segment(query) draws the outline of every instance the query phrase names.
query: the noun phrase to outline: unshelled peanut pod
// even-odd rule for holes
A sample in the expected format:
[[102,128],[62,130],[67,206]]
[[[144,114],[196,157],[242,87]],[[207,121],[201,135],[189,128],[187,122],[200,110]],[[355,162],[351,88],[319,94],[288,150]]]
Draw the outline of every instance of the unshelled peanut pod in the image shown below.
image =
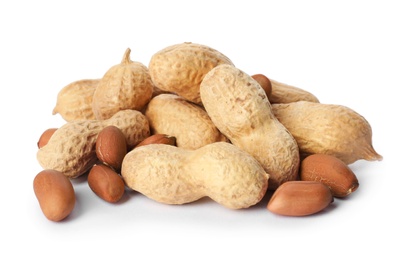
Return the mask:
[[169,46],[159,51],[152,56],[148,66],[150,74],[154,84],[160,89],[169,92],[174,93],[193,103],[201,104],[199,89],[200,84],[206,73],[219,64],[233,64],[229,58],[217,50],[207,46],[195,43],[187,42],[182,43]]
[[101,120],[108,119],[117,112],[121,110],[131,109],[140,111],[144,108],[151,98],[153,93],[153,84],[149,74],[148,69],[145,65],[139,62],[135,62],[130,59],[130,54],[131,50],[128,48],[125,52],[121,63],[113,66],[106,72],[100,81],[94,93],[92,100],[92,107],[95,118]]
[[272,110],[277,119],[281,122],[294,137],[298,144],[302,157],[303,158],[311,154],[327,154],[335,156],[347,164],[363,159],[369,161],[382,160],[382,156],[374,150],[372,140],[372,130],[368,121],[361,115],[352,109],[342,105],[327,104],[305,101],[299,101],[286,104],[272,104]]
[[119,128],[123,133],[126,139],[127,144],[130,149],[150,135],[149,123],[145,116],[141,112],[134,110],[121,110],[107,120],[79,120],[67,123],[62,126],[53,134],[48,143],[37,151],[37,158],[40,165],[45,169],[52,169],[60,171],[70,178],[75,178],[87,172],[98,160],[95,149],[97,137],[101,130],[108,126],[113,125]]
[[57,101],[52,113],[53,115],[60,114],[63,119],[68,122],[76,120],[91,120],[96,118],[92,110],[92,98],[94,94],[96,88],[100,81],[100,79],[85,79],[73,82],[61,89],[57,97]]

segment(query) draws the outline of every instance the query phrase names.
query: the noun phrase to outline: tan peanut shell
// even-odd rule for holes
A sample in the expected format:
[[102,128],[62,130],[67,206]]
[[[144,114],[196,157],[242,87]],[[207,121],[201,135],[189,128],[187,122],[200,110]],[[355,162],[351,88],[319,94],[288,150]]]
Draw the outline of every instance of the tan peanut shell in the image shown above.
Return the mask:
[[235,145],[250,154],[259,161],[266,171],[270,176],[269,183],[269,189],[274,189],[282,183],[287,181],[294,180],[298,177],[298,170],[300,161],[298,145],[293,137],[281,123],[276,118],[273,114],[271,106],[266,96],[265,92],[258,82],[250,76],[236,67],[229,65],[219,65],[210,71],[205,77],[200,86],[201,99],[206,110],[211,119],[218,129]]
[[313,94],[303,89],[290,85],[276,81],[277,80],[270,79],[272,87],[271,93],[269,97],[270,103],[288,103],[300,101],[306,101],[319,103],[319,99]]
[[362,116],[355,111],[343,105],[327,104],[304,101],[300,101],[286,104],[272,104],[272,109],[274,114],[278,119],[289,131],[295,138],[299,146],[302,157],[312,154],[326,154],[335,156],[347,164],[363,159],[369,161],[382,160],[382,156],[375,151],[372,144],[372,130],[368,121]]
[[95,118],[92,108],[92,98],[94,94],[96,88],[100,81],[100,79],[85,79],[73,82],[69,84],[60,90],[58,94],[56,104],[53,110],[52,115],[60,114],[63,119],[68,122],[75,120],[91,120]]
[[150,135],[149,122],[141,112],[134,110],[123,110],[118,112],[109,119],[105,120],[80,120],[66,123],[57,130],[52,136],[47,144],[38,150],[37,155],[38,162],[45,169],[52,169],[60,171],[70,178],[75,178],[83,174],[93,166],[97,161],[97,157],[95,147],[98,134],[105,126],[113,125],[119,128],[125,135],[128,147],[133,147]]
[[252,156],[233,145],[226,142],[216,142],[202,147],[196,150],[190,150],[169,145],[159,144],[151,144],[138,147],[127,154],[124,159],[121,173],[127,186],[160,203],[173,204],[183,204],[192,202],[206,196],[228,208],[234,209],[247,208],[258,203],[263,197],[266,192],[268,183],[268,176],[262,167]]
[[195,43],[187,42],[182,43],[169,46],[159,51],[152,56],[148,66],[153,83],[160,89],[166,91],[179,95],[189,101],[200,104],[201,102],[199,91],[199,86],[206,73],[219,64],[233,64],[229,58],[217,50],[207,46]]
[[152,134],[156,134],[161,133],[176,137],[176,146],[189,149],[197,149],[207,144],[220,141],[228,141],[228,139],[219,131],[203,108],[195,104],[188,101],[181,97],[174,94],[162,94],[153,98],[149,103],[146,109],[145,114],[149,122]]
[[125,52],[121,63],[113,66],[106,72],[100,81],[95,91],[92,101],[92,108],[96,119],[104,120],[109,118],[117,112],[126,109],[141,110],[144,108],[151,98],[153,93],[153,85],[146,66],[139,62],[135,62],[130,59],[130,54],[131,50],[128,48]]

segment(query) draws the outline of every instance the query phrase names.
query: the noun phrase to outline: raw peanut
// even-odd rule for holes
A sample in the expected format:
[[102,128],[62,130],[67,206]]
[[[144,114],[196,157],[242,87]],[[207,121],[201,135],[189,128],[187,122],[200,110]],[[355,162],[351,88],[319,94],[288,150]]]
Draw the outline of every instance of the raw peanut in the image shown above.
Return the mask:
[[113,125],[120,128],[126,138],[128,147],[133,147],[150,135],[149,124],[147,119],[141,112],[134,110],[123,110],[118,112],[108,120],[80,120],[66,123],[53,134],[47,145],[39,149],[37,153],[37,160],[44,169],[53,169],[61,171],[68,177],[75,178],[83,174],[93,166],[98,161],[96,153],[96,141],[98,133],[106,126]]
[[176,138],[173,136],[168,135],[164,134],[155,134],[148,137],[139,143],[136,147],[137,147],[150,144],[164,144],[176,146]]
[[233,66],[227,65],[219,65],[210,71],[205,77],[200,86],[200,93],[205,108],[208,114],[215,125],[233,144],[250,154],[257,159],[270,176],[269,183],[269,189],[275,189],[282,183],[288,181],[297,179],[300,160],[298,147],[294,138],[276,118],[272,112],[271,106],[263,89],[255,79]]
[[155,97],[149,102],[145,114],[149,122],[151,131],[153,134],[161,133],[176,137],[176,146],[189,149],[197,149],[207,144],[219,141],[227,141],[227,138],[219,131],[203,108],[193,103],[189,102],[183,98],[174,94],[162,94]]
[[131,50],[128,48],[125,52],[121,63],[113,66],[106,72],[96,88],[92,101],[92,107],[95,117],[100,120],[109,118],[117,112],[121,110],[131,109],[140,111],[144,108],[152,97],[153,89],[153,84],[146,66],[139,62],[131,62],[130,55]]
[[148,66],[151,77],[155,85],[160,89],[168,92],[175,93],[187,100],[201,105],[199,90],[199,86],[205,74],[219,64],[233,64],[230,59],[218,51],[210,47],[204,45],[188,42],[181,43],[169,46],[159,51],[152,56]]
[[275,191],[267,205],[267,209],[273,213],[281,215],[292,216],[307,216],[321,211],[331,204],[334,200],[330,190],[325,184],[315,181],[290,181],[284,183]]
[[38,148],[40,148],[47,144],[50,138],[57,129],[58,128],[48,128],[50,129],[46,129],[41,135],[37,143]]
[[52,221],[58,222],[66,218],[74,209],[76,201],[75,191],[71,182],[64,174],[58,171],[50,169],[46,169],[38,173],[35,177],[33,183],[33,187],[35,195],[39,203],[41,209],[46,218]]
[[54,115],[59,113],[63,119],[69,122],[75,120],[90,120],[95,119],[92,109],[92,98],[100,79],[86,79],[73,82],[69,84],[60,90],[57,97],[57,101],[52,113]]
[[113,125],[110,125],[103,128],[98,134],[96,142],[96,151],[97,157],[100,161],[117,171],[121,169],[122,161],[127,152],[127,146],[126,139],[122,131],[117,127]]
[[350,164],[358,160],[362,159],[370,161],[382,160],[382,156],[375,151],[372,145],[372,130],[370,125],[366,119],[355,111],[345,106],[332,104],[325,104],[306,101],[300,101],[287,104],[272,104],[272,109],[274,114],[278,119],[289,131],[295,138],[299,146],[301,154],[303,158],[310,154],[327,154],[335,156],[347,164]]
[[300,179],[304,181],[318,181],[323,183],[329,187],[334,197],[344,197],[352,193],[358,188],[359,184],[357,177],[354,173],[344,162],[337,158],[331,155],[319,154],[314,154],[307,157],[301,162],[300,173]]
[[252,78],[256,80],[264,90],[266,94],[267,97],[269,98],[272,92],[272,84],[268,77],[262,74],[256,74],[252,75]]
[[259,202],[263,197],[267,189],[268,181],[268,176],[262,167],[252,156],[233,145],[226,142],[216,142],[202,147],[196,150],[190,150],[169,145],[157,144],[151,144],[138,147],[127,154],[124,159],[121,173],[127,186],[160,203],[173,204],[183,204],[192,202],[206,196],[226,207],[233,209],[247,208]]
[[303,89],[293,86],[276,81],[272,79],[268,79],[271,81],[272,88],[271,93],[269,99],[270,103],[288,103],[300,101],[306,101],[319,103],[319,101],[317,97],[311,93]]
[[123,181],[122,177],[109,167],[105,165],[99,164],[93,166],[90,171],[88,175],[88,184],[91,189],[97,196],[106,201],[112,203],[118,202],[122,197],[124,193],[125,187],[124,181]]

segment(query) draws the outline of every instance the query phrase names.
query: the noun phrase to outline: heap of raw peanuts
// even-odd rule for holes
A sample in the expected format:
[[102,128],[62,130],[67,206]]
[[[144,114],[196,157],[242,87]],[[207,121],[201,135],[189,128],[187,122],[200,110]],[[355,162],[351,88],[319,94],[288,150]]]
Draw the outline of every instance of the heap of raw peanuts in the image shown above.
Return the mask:
[[72,82],[59,91],[53,114],[60,114],[66,123],[58,128],[49,128],[39,137],[37,158],[43,170],[35,176],[33,184],[35,194],[44,215],[51,221],[60,221],[69,216],[77,203],[72,180],[85,174],[90,188],[100,198],[110,203],[117,203],[124,195],[126,188],[136,191],[159,203],[174,204],[190,203],[205,196],[230,209],[248,208],[263,200],[267,191],[274,192],[267,204],[267,209],[274,214],[289,216],[306,216],[322,211],[337,198],[346,197],[359,187],[358,178],[348,165],[358,160],[374,161],[383,159],[372,147],[372,130],[366,118],[346,106],[320,103],[314,95],[302,89],[278,82],[261,74],[249,75],[232,63],[228,57],[209,46],[188,42],[165,47],[153,55],[148,66],[130,59],[131,50],[127,49],[120,63],[113,66],[99,79],[85,79]]

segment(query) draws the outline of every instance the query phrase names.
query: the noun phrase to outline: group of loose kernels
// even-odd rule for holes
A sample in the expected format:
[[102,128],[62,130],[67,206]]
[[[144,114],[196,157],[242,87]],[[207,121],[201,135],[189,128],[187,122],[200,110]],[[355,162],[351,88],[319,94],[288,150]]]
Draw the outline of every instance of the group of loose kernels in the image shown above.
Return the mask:
[[372,161],[383,159],[372,147],[372,130],[366,119],[353,110],[345,106],[321,103],[314,95],[302,89],[278,82],[261,74],[249,75],[235,66],[229,58],[213,48],[200,44],[185,42],[164,48],[153,55],[148,66],[130,60],[130,49],[126,50],[122,62],[110,68],[102,78],[75,81],[59,91],[53,114],[59,113],[67,122],[63,126],[46,130],[39,139],[37,158],[43,169],[34,179],[34,190],[43,213],[49,220],[59,221],[67,217],[75,207],[76,197],[71,180],[87,173],[90,189],[103,200],[113,203],[120,201],[127,187],[161,203],[172,204],[189,203],[206,196],[230,209],[248,208],[260,202],[268,191],[274,192],[267,204],[267,209],[276,214],[291,216],[304,216],[322,211],[337,197],[346,197],[359,187],[358,178],[348,165],[360,159]]

